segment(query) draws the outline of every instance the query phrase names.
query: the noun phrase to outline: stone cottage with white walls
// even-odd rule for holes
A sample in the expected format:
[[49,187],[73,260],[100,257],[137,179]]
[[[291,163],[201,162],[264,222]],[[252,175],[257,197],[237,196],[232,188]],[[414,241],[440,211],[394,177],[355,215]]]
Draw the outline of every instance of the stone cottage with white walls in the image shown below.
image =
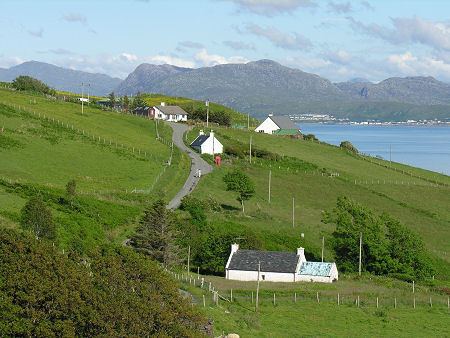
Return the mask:
[[214,133],[211,129],[209,135],[204,134],[203,130],[200,130],[198,137],[189,145],[202,154],[208,154],[212,155],[217,154],[223,154],[223,146],[221,142],[216,138]]
[[307,262],[304,253],[304,248],[298,248],[296,253],[285,252],[247,250],[240,250],[238,244],[232,244],[231,248],[231,252],[225,268],[226,274],[226,279],[245,281],[257,281],[259,276],[260,281],[281,282],[296,282],[301,281],[331,283],[338,280],[338,271],[335,263],[315,262]]

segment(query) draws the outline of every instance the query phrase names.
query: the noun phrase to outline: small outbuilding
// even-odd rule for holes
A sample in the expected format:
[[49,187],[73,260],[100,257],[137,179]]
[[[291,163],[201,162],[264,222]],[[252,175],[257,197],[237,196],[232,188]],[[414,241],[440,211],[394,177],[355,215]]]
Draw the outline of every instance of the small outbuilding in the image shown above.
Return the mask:
[[240,250],[238,244],[232,244],[231,248],[231,252],[226,265],[226,279],[245,281],[257,281],[259,276],[259,280],[263,281],[280,282],[294,282],[301,281],[331,283],[338,280],[338,271],[335,263],[313,262],[307,262],[304,253],[304,248],[298,248],[296,253],[292,252],[259,251],[255,250]]
[[178,106],[168,106],[163,102],[161,102],[161,105],[152,107],[151,116],[155,119],[163,120],[167,121],[176,122],[186,122],[188,118],[188,113]]
[[269,115],[255,130],[256,132],[277,135],[297,136],[301,134],[299,129],[292,121],[288,116],[274,116],[273,114],[269,114]]
[[203,130],[200,130],[198,137],[189,145],[202,154],[208,154],[212,155],[217,154],[223,154],[223,146],[221,142],[216,138],[214,133],[212,130],[208,135],[204,134]]

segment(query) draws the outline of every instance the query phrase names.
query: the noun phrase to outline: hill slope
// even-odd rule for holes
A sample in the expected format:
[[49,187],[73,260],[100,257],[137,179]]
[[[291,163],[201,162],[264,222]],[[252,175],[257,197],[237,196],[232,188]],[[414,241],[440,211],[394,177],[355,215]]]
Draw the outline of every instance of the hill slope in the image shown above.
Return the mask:
[[[59,67],[46,63],[34,61],[29,61],[7,69],[0,69],[0,81],[5,81],[9,82],[21,75],[27,75],[38,79],[44,82],[48,85],[58,90],[67,91],[78,93],[82,92],[81,84],[90,85],[89,90],[90,94],[99,96],[106,95],[112,91],[121,81],[121,79],[115,78],[102,74],[91,73]],[[87,92],[87,86],[84,91]]]

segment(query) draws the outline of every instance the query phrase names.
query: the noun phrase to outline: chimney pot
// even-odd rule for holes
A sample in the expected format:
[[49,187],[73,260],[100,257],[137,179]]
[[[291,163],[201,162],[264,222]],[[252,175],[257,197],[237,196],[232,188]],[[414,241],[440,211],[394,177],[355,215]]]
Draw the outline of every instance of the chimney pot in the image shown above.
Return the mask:
[[231,245],[231,253],[235,253],[236,252],[239,250],[239,244],[235,243]]
[[161,102],[161,106],[166,106],[166,103],[165,102]]

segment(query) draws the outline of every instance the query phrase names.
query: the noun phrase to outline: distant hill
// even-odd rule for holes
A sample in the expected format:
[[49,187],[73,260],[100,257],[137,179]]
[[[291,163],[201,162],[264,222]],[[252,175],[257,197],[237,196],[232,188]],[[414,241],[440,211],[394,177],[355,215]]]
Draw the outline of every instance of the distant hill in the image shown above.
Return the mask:
[[17,76],[24,75],[31,76],[40,80],[52,87],[58,90],[68,91],[77,93],[81,93],[81,83],[90,84],[90,94],[101,96],[106,95],[112,91],[119,85],[122,80],[118,78],[114,78],[104,74],[86,72],[59,67],[51,64],[34,61],[29,61],[7,69],[0,69],[0,81],[13,81]]
[[450,118],[450,108],[450,85],[429,77],[391,78],[375,84],[361,78],[335,84],[320,76],[284,66],[270,60],[260,60],[243,64],[228,64],[194,69],[182,68],[166,65],[154,65],[144,64],[136,68],[117,88],[118,94],[130,94],[138,92],[160,93],[168,95],[190,97],[203,100],[208,99],[260,117],[272,112],[279,114],[306,113],[304,112],[331,113],[339,117],[396,119],[411,118]]

